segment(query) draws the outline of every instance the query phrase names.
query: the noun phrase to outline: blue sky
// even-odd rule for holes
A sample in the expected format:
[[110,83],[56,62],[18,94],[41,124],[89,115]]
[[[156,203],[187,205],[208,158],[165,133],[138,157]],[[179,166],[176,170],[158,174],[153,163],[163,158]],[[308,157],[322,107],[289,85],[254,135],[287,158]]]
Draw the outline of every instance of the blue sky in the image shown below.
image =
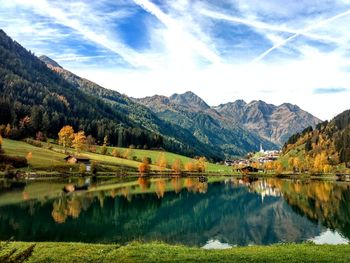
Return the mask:
[[39,55],[48,55],[66,68],[103,86],[134,97],[150,96],[155,94],[168,95],[192,90],[213,106],[238,99],[243,99],[247,102],[260,99],[277,105],[286,102],[296,104],[322,119],[328,119],[349,108],[350,86],[350,0],[297,0],[217,0],[102,0],[98,1],[46,0],[0,0],[0,28],[24,46]]

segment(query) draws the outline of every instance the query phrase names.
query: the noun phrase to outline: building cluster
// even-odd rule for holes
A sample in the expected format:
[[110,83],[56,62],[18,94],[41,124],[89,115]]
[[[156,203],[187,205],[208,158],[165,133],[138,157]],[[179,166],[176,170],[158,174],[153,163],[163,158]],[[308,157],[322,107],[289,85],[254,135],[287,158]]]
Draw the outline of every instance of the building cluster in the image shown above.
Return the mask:
[[261,164],[263,164],[269,162],[274,161],[278,159],[281,153],[281,151],[276,150],[273,150],[269,151],[265,151],[261,153],[262,155],[258,157],[256,161]]
[[281,151],[277,150],[269,150],[265,151],[260,145],[260,151],[254,154],[250,154],[251,158],[243,158],[230,160],[226,160],[225,163],[226,166],[234,166],[239,167],[250,166],[255,163],[263,164],[274,161],[278,159],[281,153]]

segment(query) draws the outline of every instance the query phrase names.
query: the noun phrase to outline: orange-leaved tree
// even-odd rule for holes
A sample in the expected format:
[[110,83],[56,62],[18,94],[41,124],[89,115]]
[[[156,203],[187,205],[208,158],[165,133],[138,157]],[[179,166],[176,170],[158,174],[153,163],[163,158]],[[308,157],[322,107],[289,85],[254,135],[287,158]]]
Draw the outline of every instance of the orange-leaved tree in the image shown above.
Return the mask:
[[181,172],[183,168],[183,164],[180,158],[176,159],[172,164],[172,168],[173,172],[177,173],[177,174],[181,173]]
[[138,169],[141,174],[148,173],[150,170],[149,159],[148,157],[144,157],[142,163],[140,163]]
[[112,152],[112,156],[116,157],[120,157],[121,155],[120,151],[116,148],[114,148]]
[[68,148],[72,146],[72,142],[74,138],[74,131],[72,127],[72,126],[67,125],[63,127],[58,134],[59,138],[59,144],[63,146],[64,148],[65,154],[67,149]]
[[167,166],[167,162],[166,157],[164,153],[160,153],[157,159],[157,166],[158,166],[160,171],[164,171],[165,170]]
[[32,158],[32,152],[28,152],[26,156],[27,161],[30,161]]
[[79,132],[74,134],[74,138],[72,142],[73,147],[76,149],[77,153],[79,153],[86,148],[86,139],[85,132],[83,131],[79,131]]
[[199,172],[205,172],[207,168],[207,161],[205,157],[201,157],[195,162],[197,163],[198,171]]

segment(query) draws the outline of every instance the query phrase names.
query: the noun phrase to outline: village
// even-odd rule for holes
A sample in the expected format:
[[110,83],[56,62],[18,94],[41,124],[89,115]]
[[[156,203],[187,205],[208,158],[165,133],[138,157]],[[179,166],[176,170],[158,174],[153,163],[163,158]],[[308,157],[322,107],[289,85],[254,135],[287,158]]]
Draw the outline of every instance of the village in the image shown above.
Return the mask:
[[276,161],[279,157],[282,151],[278,150],[264,150],[261,144],[260,146],[260,150],[261,151],[257,152],[248,153],[245,158],[241,158],[231,159],[225,160],[224,165],[229,166],[236,167],[242,169],[251,167],[257,164],[262,167],[265,163]]

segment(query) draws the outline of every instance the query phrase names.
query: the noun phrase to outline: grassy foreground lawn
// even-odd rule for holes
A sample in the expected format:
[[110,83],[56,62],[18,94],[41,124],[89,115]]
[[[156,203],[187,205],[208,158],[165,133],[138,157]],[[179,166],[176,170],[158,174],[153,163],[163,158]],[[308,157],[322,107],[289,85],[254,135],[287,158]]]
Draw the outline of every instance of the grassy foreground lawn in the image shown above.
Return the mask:
[[133,243],[125,246],[92,244],[74,243],[34,243],[16,242],[5,244],[0,242],[0,262],[31,262],[35,263],[46,262],[135,262],[290,262],[350,262],[350,245],[324,245],[302,244],[289,244],[266,246],[259,246],[243,247],[221,250],[206,250],[198,248],[191,248],[183,246],[175,246],[159,243]]

